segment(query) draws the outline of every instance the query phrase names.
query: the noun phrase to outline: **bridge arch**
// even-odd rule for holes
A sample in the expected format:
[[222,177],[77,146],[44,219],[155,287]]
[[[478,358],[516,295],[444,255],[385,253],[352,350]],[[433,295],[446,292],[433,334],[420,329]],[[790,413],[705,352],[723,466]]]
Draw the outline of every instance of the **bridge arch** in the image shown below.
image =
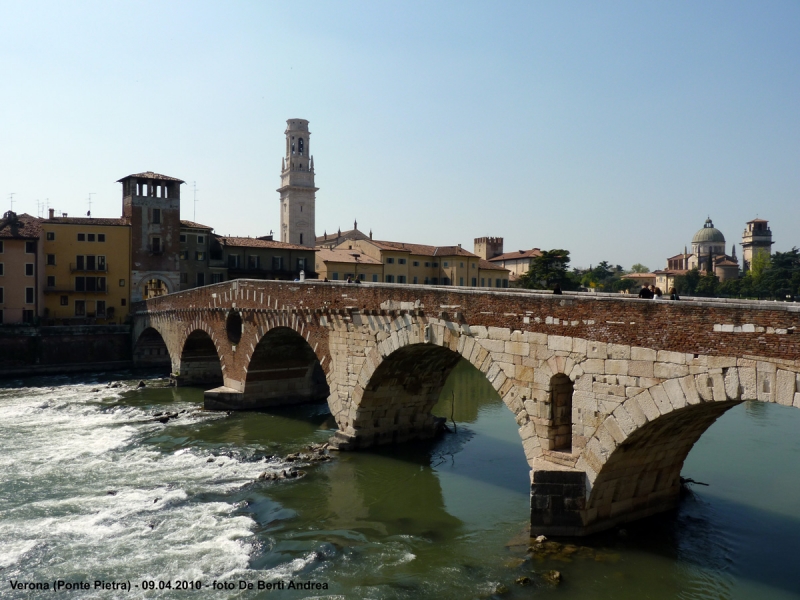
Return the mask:
[[215,339],[216,335],[206,323],[199,323],[194,327],[187,328],[185,336],[180,344],[180,354],[178,358],[178,365],[175,371],[179,385],[223,386],[223,355]]
[[357,448],[429,438],[435,434],[435,420],[431,412],[450,373],[461,360],[466,361],[484,375],[514,416],[518,424],[527,460],[530,465],[539,453],[539,440],[525,413],[525,392],[516,385],[512,372],[516,366],[495,361],[491,353],[472,336],[464,335],[442,324],[406,323],[404,329],[390,335],[371,349],[364,358],[354,378],[356,382],[349,400],[340,411],[336,411],[336,402],[332,402],[332,410],[339,426],[335,441],[342,447]]
[[247,364],[243,398],[245,402],[258,401],[259,406],[291,404],[326,400],[330,393],[328,381],[317,354],[304,336],[289,324],[280,324],[263,331],[254,347]]
[[156,326],[150,325],[143,329],[136,339],[133,348],[132,354],[134,366],[145,368],[164,368],[165,371],[169,370],[172,366],[171,354],[163,336]]
[[619,522],[634,520],[673,508],[679,499],[681,469],[691,449],[704,432],[726,411],[747,400],[778,403],[800,408],[800,373],[778,368],[774,363],[743,361],[744,365],[736,366],[737,361],[730,358],[728,367],[707,368],[698,373],[663,380],[629,397],[604,419],[586,445],[575,467],[586,473],[587,487],[583,525],[589,529],[605,529]]

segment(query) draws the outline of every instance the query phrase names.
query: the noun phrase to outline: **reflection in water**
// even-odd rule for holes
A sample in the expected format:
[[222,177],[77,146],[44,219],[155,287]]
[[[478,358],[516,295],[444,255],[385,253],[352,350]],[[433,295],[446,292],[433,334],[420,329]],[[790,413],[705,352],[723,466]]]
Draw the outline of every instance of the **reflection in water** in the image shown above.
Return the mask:
[[[683,475],[711,485],[696,488],[675,511],[540,553],[528,554],[529,471],[513,416],[481,374],[464,364],[457,366],[433,412],[456,420],[458,431],[438,441],[383,448],[372,452],[343,453],[333,462],[301,466],[308,475],[292,481],[257,481],[260,471],[285,467],[282,457],[329,438],[326,406],[315,405],[252,413],[192,413],[203,404],[201,389],[158,387],[158,382],[136,390],[137,378],[118,390],[94,392],[97,382],[71,378],[49,379],[39,386],[0,389],[0,439],[4,440],[0,471],[0,556],[4,578],[50,581],[57,577],[176,578],[325,581],[330,585],[323,597],[391,599],[463,598],[656,599],[800,598],[800,574],[794,565],[800,523],[800,410],[771,405],[744,405],[730,410],[703,435],[685,463]],[[249,594],[240,598],[305,598],[307,591]],[[152,421],[153,414],[162,411],[189,411],[165,424]],[[541,575],[552,568],[563,573],[563,584],[553,588]],[[203,591],[203,597],[228,598],[230,594]],[[531,578],[527,587],[514,583],[520,577]]]

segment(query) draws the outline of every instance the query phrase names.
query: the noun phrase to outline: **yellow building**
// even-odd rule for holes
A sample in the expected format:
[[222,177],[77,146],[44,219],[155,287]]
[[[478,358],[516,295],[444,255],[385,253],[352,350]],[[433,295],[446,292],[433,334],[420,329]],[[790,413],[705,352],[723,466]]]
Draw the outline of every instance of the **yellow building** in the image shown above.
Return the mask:
[[318,248],[316,255],[316,269],[319,279],[327,279],[331,281],[353,279],[370,282],[378,282],[383,281],[383,266],[381,262],[356,250],[348,249],[336,249]]
[[[508,270],[500,266],[496,266],[465,250],[460,246],[444,246],[444,247],[367,239],[369,240],[348,240],[340,244],[335,250],[347,253],[356,253],[372,259],[382,266],[382,275],[376,280],[388,283],[401,283],[435,285],[451,285],[471,287],[508,287]],[[323,254],[319,262],[324,264],[326,260]],[[334,272],[329,265],[326,272]]]
[[45,321],[52,323],[83,323],[108,324],[123,323],[128,313],[130,300],[131,246],[131,228],[124,219],[54,217],[51,211],[50,217],[41,221],[43,244],[45,284]]

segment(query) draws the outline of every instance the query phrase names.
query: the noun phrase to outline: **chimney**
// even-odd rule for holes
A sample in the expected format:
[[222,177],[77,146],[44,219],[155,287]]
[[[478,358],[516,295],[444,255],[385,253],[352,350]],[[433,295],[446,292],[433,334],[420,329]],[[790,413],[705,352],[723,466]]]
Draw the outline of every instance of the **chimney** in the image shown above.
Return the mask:
[[54,208],[50,208],[49,211],[49,219],[53,219],[54,217]]

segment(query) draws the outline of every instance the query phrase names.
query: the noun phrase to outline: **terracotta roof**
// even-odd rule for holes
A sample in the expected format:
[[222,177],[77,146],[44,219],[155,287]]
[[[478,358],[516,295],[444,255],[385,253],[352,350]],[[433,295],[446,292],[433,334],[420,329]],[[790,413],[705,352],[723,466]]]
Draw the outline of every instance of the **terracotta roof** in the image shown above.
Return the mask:
[[666,269],[662,270],[657,270],[652,273],[655,275],[663,274],[670,275],[683,275],[689,272],[688,270],[670,269]]
[[633,273],[624,275],[623,278],[628,279],[650,279],[654,277],[659,271],[648,273]]
[[[324,262],[352,263],[376,265],[382,264],[381,262],[364,254],[344,249],[318,249],[316,257]],[[357,261],[354,255],[359,256]]]
[[683,252],[674,256],[667,258],[667,260],[670,260],[681,259],[685,257],[683,256],[690,257],[695,255],[692,253],[686,253],[685,256]]
[[293,250],[304,250],[315,253],[315,249],[304,246],[276,241],[264,240],[255,238],[241,237],[225,237],[221,236],[217,238],[223,246],[230,247],[242,247],[265,248]]
[[509,272],[509,269],[493,264],[489,261],[480,258],[478,265],[480,269],[485,270],[489,270]]
[[714,266],[734,266],[738,267],[739,263],[735,261],[726,258],[725,260],[717,261]]
[[42,224],[65,224],[90,226],[94,225],[101,226],[125,226],[129,225],[128,221],[123,218],[104,218],[82,217],[55,217],[42,220]]
[[495,261],[510,260],[524,258],[531,258],[541,256],[542,254],[541,250],[537,248],[533,248],[529,250],[519,250],[515,252],[504,253],[504,254],[491,258],[490,261]]
[[748,223],[766,223],[769,221],[757,218],[747,222]]
[[131,174],[116,181],[118,182],[122,182],[128,179],[133,178],[156,180],[169,181],[173,181],[181,183],[181,184],[186,182],[177,178],[172,177],[156,173],[152,171],[149,171],[136,174]]
[[186,220],[181,220],[180,223],[182,227],[190,228],[199,229],[213,230],[213,227],[208,226]]
[[369,236],[357,229],[346,230],[348,231],[335,232],[330,234],[326,234],[322,236],[318,236],[314,239],[319,242],[333,241],[340,238],[346,238],[355,236],[356,239],[369,239]]
[[414,254],[434,257],[451,256],[476,257],[476,255],[465,250],[458,246],[449,246],[441,247],[419,244],[414,244],[377,240],[370,240],[369,242],[384,250],[390,251],[407,252]]
[[39,239],[41,232],[40,220],[26,213],[18,214],[8,210],[0,221],[0,239]]

